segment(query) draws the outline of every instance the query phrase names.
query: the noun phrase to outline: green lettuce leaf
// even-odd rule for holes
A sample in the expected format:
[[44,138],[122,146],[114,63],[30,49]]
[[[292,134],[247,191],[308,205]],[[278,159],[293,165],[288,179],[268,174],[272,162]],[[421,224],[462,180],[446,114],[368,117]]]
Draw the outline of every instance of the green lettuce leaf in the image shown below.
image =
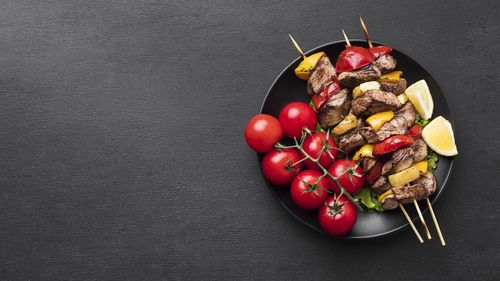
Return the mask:
[[428,167],[428,171],[432,172],[432,171],[436,169],[438,164],[439,159],[437,153],[429,149],[428,156],[427,155]]
[[377,199],[377,194],[370,187],[366,186],[365,186],[353,196],[359,203],[364,206],[370,211],[376,211],[380,212],[384,211]]

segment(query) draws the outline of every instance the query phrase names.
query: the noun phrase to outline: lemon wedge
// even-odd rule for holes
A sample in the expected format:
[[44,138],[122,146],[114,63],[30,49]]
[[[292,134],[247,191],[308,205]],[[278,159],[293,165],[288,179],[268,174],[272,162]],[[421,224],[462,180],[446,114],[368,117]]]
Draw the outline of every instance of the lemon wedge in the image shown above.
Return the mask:
[[429,89],[427,84],[425,80],[421,80],[409,86],[406,90],[405,94],[411,103],[412,103],[416,110],[423,119],[430,119],[432,116],[434,105],[432,97]]
[[422,132],[422,137],[429,147],[437,153],[446,156],[453,156],[458,154],[458,151],[455,142],[453,130],[450,122],[441,116],[434,119],[429,123],[425,126]]

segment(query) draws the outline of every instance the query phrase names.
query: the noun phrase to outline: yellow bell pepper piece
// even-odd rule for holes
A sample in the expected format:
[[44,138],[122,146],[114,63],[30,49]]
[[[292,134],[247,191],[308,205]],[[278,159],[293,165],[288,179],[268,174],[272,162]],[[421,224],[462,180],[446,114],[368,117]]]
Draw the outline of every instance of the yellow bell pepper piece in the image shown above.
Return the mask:
[[419,170],[420,174],[423,174],[427,172],[428,170],[428,161],[426,160],[424,160],[413,164],[412,166],[417,168]]
[[397,97],[400,102],[402,103],[400,104],[405,104],[408,100],[408,96],[407,98],[406,94],[403,93],[397,96]]
[[394,187],[401,186],[411,182],[419,178],[420,177],[420,173],[418,169],[416,167],[412,166],[411,167],[395,174],[391,175],[388,177],[390,184]]
[[373,158],[373,149],[374,145],[370,144],[365,144],[357,151],[353,157],[354,162],[355,161],[358,161],[360,158],[365,157]]
[[374,130],[379,130],[382,125],[389,121],[394,117],[394,113],[391,111],[387,111],[383,112],[380,112],[372,115],[366,119],[366,121],[369,125],[373,127]]
[[380,204],[383,200],[384,199],[388,196],[392,194],[393,194],[392,190],[390,189],[380,195],[377,200],[378,200],[378,201]]
[[323,52],[319,52],[305,57],[302,61],[297,67],[294,71],[296,76],[301,79],[304,80],[308,80],[317,63],[326,54]]
[[380,79],[381,81],[385,80],[398,81],[400,80],[401,76],[403,73],[402,71],[393,71],[391,72],[390,72],[381,76]]
[[348,131],[352,129],[357,127],[358,123],[357,117],[350,111],[348,115],[334,128],[332,132],[336,135],[338,136],[342,135]]

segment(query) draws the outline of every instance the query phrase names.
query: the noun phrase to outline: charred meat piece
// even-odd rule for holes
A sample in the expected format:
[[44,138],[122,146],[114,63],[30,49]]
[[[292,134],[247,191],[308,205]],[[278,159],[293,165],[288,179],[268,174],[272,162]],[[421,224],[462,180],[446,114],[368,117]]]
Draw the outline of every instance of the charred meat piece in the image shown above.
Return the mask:
[[389,182],[387,177],[385,176],[381,176],[373,183],[372,188],[375,191],[379,194],[380,194],[388,190],[392,187]]
[[403,148],[398,150],[393,153],[391,157],[392,167],[392,172],[395,173],[399,172],[408,168],[414,163],[413,153],[414,153],[413,149],[410,147],[406,148]]
[[396,59],[392,56],[388,54],[384,54],[386,55],[382,55],[374,60],[373,63],[381,72],[383,74],[387,73],[395,69],[397,63]]
[[317,63],[315,68],[312,72],[308,80],[307,84],[307,88],[309,96],[315,95],[322,91],[324,86],[327,82],[331,81],[335,78],[336,72],[335,68],[332,64],[327,56],[323,56]]
[[350,72],[343,72],[338,75],[338,79],[342,87],[346,88],[353,89],[360,84],[365,82],[377,80],[380,78],[381,74],[380,70],[372,64],[363,67],[357,70]]
[[423,184],[419,183],[416,183],[408,186],[404,186],[396,187],[392,188],[392,191],[397,201],[398,200],[401,204],[405,204],[412,203],[414,199],[418,201],[426,198],[428,194],[427,190]]
[[362,162],[361,162],[363,170],[365,173],[369,171],[374,167],[376,162],[377,162],[377,159],[373,158],[366,157],[362,158]]
[[411,183],[414,184],[422,184],[425,188],[427,192],[426,197],[427,197],[431,195],[435,192],[437,184],[436,185],[436,180],[434,176],[431,172],[428,172],[420,176],[421,177]]
[[394,194],[390,194],[381,201],[381,207],[385,210],[391,210],[397,208],[399,205],[399,203],[395,197],[395,195]]
[[[409,127],[413,125],[416,117],[415,112],[413,105],[409,102],[408,102],[395,113],[393,119],[383,125],[377,132],[378,140],[382,141],[389,137],[393,135],[400,134],[404,134]],[[353,111],[358,105],[354,102],[358,99],[355,99],[352,103]]]
[[358,130],[360,126],[363,122],[361,118],[358,118],[358,127],[350,132],[341,136],[339,139],[339,147],[344,151],[347,153],[362,145],[366,143],[366,141],[363,137],[359,132]]
[[362,135],[369,144],[373,144],[378,142],[378,137],[375,130],[369,125],[364,122],[363,122],[359,128],[358,127],[358,132]]
[[391,173],[393,166],[393,164],[391,160],[387,160],[389,161],[385,162],[382,168],[381,174],[383,175],[387,175]]
[[428,154],[428,150],[427,145],[423,139],[420,138],[416,140],[415,141],[410,148],[413,150],[413,162],[417,162],[422,161],[426,158]]
[[401,104],[397,97],[392,93],[374,89],[372,90],[367,90],[362,96],[358,97],[351,102],[351,106],[354,114],[359,116],[362,115],[371,115],[380,112],[384,111],[395,110],[401,107]]
[[351,107],[351,94],[349,89],[342,89],[338,93],[333,95],[320,110],[318,114],[318,117],[321,127],[326,128],[330,128],[335,126],[340,123],[347,114],[348,114]]
[[389,81],[391,80],[381,81],[380,84],[381,84],[380,89],[384,91],[391,92],[396,95],[403,94],[407,87],[407,82],[405,78],[400,78],[400,80],[396,81]]

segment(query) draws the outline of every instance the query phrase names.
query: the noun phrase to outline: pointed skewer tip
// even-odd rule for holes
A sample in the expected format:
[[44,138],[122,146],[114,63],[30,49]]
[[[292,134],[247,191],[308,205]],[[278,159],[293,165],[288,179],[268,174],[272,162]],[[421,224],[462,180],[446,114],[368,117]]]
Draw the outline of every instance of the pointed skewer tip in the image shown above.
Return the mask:
[[348,47],[351,47],[352,46],[344,30],[342,28],[342,32],[345,40]]

